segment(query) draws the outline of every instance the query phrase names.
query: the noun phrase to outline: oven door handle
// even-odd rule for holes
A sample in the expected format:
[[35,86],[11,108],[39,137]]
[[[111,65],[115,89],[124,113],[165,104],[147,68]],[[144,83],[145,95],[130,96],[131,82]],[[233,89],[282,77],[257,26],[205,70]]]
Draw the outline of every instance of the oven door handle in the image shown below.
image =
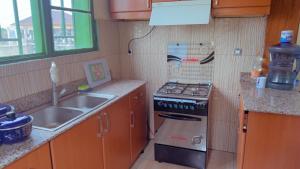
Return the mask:
[[163,118],[177,120],[192,121],[201,121],[201,118],[194,117],[182,115],[172,114],[158,114],[158,116]]

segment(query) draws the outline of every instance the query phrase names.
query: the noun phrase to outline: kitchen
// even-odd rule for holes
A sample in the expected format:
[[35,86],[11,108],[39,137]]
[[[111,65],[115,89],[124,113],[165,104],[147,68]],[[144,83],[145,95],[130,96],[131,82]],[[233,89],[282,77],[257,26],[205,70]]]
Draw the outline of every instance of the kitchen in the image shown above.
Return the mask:
[[[198,3],[189,1],[172,2],[171,0],[99,0],[79,2],[75,0],[47,0],[42,3],[36,0],[27,1],[12,0],[0,7],[1,47],[5,45],[10,37],[12,43],[24,34],[27,15],[22,12],[29,9],[35,36],[42,33],[41,48],[37,42],[33,53],[26,55],[29,51],[17,49],[11,52],[12,47],[0,48],[0,89],[0,102],[14,106],[17,113],[31,114],[33,118],[33,127],[29,137],[16,143],[0,143],[0,168],[15,169],[33,168],[80,169],[100,168],[109,169],[152,169],[167,168],[250,169],[256,168],[267,169],[297,169],[300,165],[297,159],[300,153],[298,134],[299,94],[295,91],[285,91],[274,89],[256,89],[255,80],[250,77],[250,72],[258,68],[261,75],[266,75],[269,70],[269,53],[270,47],[279,43],[281,30],[293,30],[294,36],[293,43],[299,42],[300,5],[298,0],[241,0],[237,1],[223,0],[206,1],[199,0],[200,7],[188,10],[185,3]],[[188,95],[167,96],[175,86],[166,87],[166,93],[159,92],[168,81],[171,85],[177,81],[186,84],[206,84],[205,97],[196,94]],[[182,133],[171,135],[169,131],[177,131],[168,128],[168,120],[163,121],[161,117],[170,115],[174,118],[183,118],[192,120],[181,120],[183,129],[192,124],[197,132],[202,131],[201,137],[187,138]],[[158,136],[166,136],[174,139],[175,146],[179,141],[200,142],[202,146],[200,150],[183,152],[170,149],[161,149],[156,146],[162,144]],[[48,131],[43,127],[37,128],[41,118],[58,118],[69,111],[80,116]],[[104,64],[105,79],[97,84],[92,82],[87,66],[95,63]],[[166,101],[178,102],[191,106],[189,111],[179,111],[180,104],[158,111],[159,105],[164,105]],[[88,14],[96,19],[94,25],[82,17],[74,13]],[[79,49],[69,48],[69,44],[79,38]],[[44,14],[36,13],[34,3],[45,9]],[[160,10],[160,4],[167,1],[172,5],[166,5]],[[5,24],[9,33],[11,29],[16,29],[13,34],[5,33]],[[26,40],[21,40],[24,49],[31,36]],[[18,11],[20,20],[16,19],[14,9]],[[198,63],[208,58],[209,62],[205,64]],[[80,39],[88,40],[88,43],[80,43]],[[72,27],[80,30],[68,32]],[[52,106],[54,99],[59,106]],[[81,38],[80,33],[85,34],[87,38]],[[79,90],[88,90],[78,95]],[[58,97],[61,90],[64,97]],[[48,73],[52,67],[52,77]],[[196,86],[192,91],[204,86]],[[159,134],[166,130],[167,135]],[[61,38],[60,29],[65,36]],[[197,108],[198,103],[205,104]],[[176,116],[167,112],[176,112]],[[55,121],[51,125],[60,125]],[[183,150],[192,150],[183,146]],[[170,11],[171,16],[163,11]],[[193,25],[189,21],[198,23]],[[88,32],[86,28],[94,31]],[[187,55],[191,57],[182,58]],[[15,28],[20,27],[21,31]]]

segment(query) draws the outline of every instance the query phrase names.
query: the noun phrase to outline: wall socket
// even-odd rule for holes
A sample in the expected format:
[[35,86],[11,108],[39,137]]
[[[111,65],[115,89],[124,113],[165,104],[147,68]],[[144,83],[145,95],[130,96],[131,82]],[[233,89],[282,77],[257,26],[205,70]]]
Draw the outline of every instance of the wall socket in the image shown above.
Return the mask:
[[234,51],[234,56],[242,56],[242,48],[235,48]]

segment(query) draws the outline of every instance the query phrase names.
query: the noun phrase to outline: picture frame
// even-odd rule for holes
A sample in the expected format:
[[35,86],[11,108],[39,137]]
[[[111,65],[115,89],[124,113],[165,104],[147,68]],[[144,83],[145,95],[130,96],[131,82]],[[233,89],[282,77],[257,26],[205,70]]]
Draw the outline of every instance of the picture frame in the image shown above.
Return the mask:
[[102,58],[102,59],[91,61],[84,63],[84,68],[87,80],[90,87],[93,88],[109,81],[111,81],[111,76],[109,67],[107,62],[106,59]]

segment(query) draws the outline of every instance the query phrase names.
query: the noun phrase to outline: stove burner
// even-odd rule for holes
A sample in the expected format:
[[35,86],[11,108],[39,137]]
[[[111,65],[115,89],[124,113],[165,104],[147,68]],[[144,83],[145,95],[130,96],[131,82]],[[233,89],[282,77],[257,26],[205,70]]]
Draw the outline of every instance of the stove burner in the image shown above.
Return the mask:
[[157,91],[161,94],[167,95],[171,94],[180,96],[181,95],[191,96],[206,97],[209,93],[210,85],[208,84],[190,84],[172,83],[167,83]]
[[209,91],[209,89],[205,87],[189,87],[185,89],[183,93],[184,95],[195,96],[207,96]]

